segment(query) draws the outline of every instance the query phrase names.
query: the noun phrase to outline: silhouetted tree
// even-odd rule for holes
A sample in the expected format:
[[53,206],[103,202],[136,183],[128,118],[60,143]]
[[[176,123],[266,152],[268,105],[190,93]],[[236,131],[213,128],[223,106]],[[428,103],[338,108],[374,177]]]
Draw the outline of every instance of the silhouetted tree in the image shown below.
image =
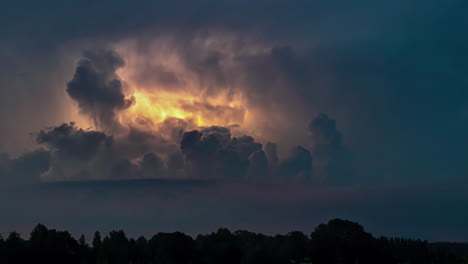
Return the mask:
[[195,242],[192,237],[190,237],[180,232],[176,232],[174,233],[159,233],[151,238],[148,242],[148,245],[151,252],[151,259],[156,263],[168,264],[172,264],[193,263],[197,257],[196,246]]
[[79,239],[78,241],[80,246],[87,246],[85,238],[86,237],[82,234]]
[[356,223],[350,221],[338,219],[333,219],[326,224],[322,224],[317,227],[311,235],[311,240],[312,260],[321,263],[331,263],[335,264],[344,263],[374,263],[370,256],[372,252],[373,236],[369,233],[365,232],[362,226]]
[[5,242],[2,235],[0,233],[0,263],[4,263],[6,262],[5,253],[6,255],[5,250]]
[[220,263],[229,264],[240,263],[242,256],[242,249],[240,241],[237,236],[233,235],[228,229],[224,228],[220,228],[216,233],[212,233],[208,235],[199,235],[196,240],[202,255],[202,259],[203,263]]
[[102,242],[102,250],[105,257],[104,259],[105,263],[120,264],[124,264],[129,263],[129,242],[123,230],[119,231],[111,231],[108,236],[105,237]]
[[101,236],[99,231],[95,231],[93,239],[92,244],[93,249],[92,250],[94,257],[95,262],[98,263],[105,263],[105,258],[104,253],[102,247],[102,243]]
[[101,245],[102,243],[101,236],[99,231],[97,231],[94,233],[93,242],[92,240],[92,245],[94,249],[98,249]]
[[301,232],[295,231],[296,232],[291,232],[283,238],[282,249],[281,255],[286,255],[291,260],[297,261],[302,260],[307,256],[309,245],[309,240],[307,236]]
[[33,259],[35,263],[79,263],[78,250],[78,242],[66,231],[58,231],[54,229],[48,230],[44,225],[38,224],[31,233],[31,236],[29,240],[30,252],[29,256]]
[[131,239],[130,238],[129,245],[129,258],[131,263],[139,264],[146,263],[150,263],[151,255],[151,253],[148,246],[148,242],[146,238],[142,236],[140,236],[137,240]]
[[389,264],[411,263],[416,264],[457,264],[468,263],[468,244],[458,243],[429,243],[419,240],[403,238],[375,238],[359,224],[344,220],[334,219],[325,224],[319,225],[309,237],[298,231],[291,232],[286,235],[269,236],[241,230],[233,233],[223,227],[216,232],[206,235],[198,235],[196,239],[179,232],[171,233],[158,233],[148,240],[143,237],[128,239],[123,231],[112,231],[102,240],[99,231],[94,234],[91,248],[86,242],[84,234],[76,241],[68,232],[49,229],[40,224],[33,229],[29,240],[23,240],[17,232],[11,232],[5,241],[0,235],[0,264],[29,263],[40,264],[44,263],[91,264],[183,264],[281,264],[285,263],[298,264],[325,264],[329,263],[362,264],[370,263]]
[[9,235],[5,242],[5,255],[6,263],[25,263],[28,261],[27,254],[29,253],[28,250],[26,243],[20,236],[18,232],[13,231]]
[[82,234],[79,239],[78,241],[79,245],[78,250],[79,259],[79,263],[83,263],[81,264],[87,263],[91,263],[95,258],[93,257],[93,253],[91,249],[87,243],[86,242],[85,236]]

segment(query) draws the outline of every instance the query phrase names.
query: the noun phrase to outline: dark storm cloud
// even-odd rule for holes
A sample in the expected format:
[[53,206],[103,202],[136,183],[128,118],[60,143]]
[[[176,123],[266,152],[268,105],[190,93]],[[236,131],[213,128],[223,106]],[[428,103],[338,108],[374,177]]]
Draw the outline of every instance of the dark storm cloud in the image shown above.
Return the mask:
[[212,135],[202,138],[203,134],[196,130],[188,132],[184,133],[181,143],[180,147],[182,152],[190,163],[189,165],[193,175],[199,177],[204,176],[209,177],[213,177],[214,169],[212,161],[215,159],[218,153],[223,147],[220,142],[229,143],[226,141],[230,141],[230,134],[225,135],[219,134]]
[[59,126],[40,131],[37,136],[37,140],[38,144],[42,144],[47,146],[58,155],[64,157],[74,159],[87,161],[93,158],[101,146],[105,146],[107,147],[111,145],[113,140],[102,132],[94,131],[87,131],[76,127],[74,122],[70,123],[65,123]]
[[134,103],[134,98],[126,99],[123,93],[123,83],[116,74],[116,70],[124,66],[126,62],[116,53],[109,50],[103,50],[99,51],[87,51],[79,62],[72,80],[67,83],[67,92],[71,98],[77,101],[81,110],[92,117],[97,127],[101,128],[114,129],[118,127],[116,120],[115,111],[126,109]]
[[171,178],[181,178],[186,175],[184,169],[185,165],[185,161],[182,153],[178,151],[169,155],[167,164],[168,172],[168,176]]
[[180,147],[188,163],[186,169],[190,176],[200,178],[230,177],[267,178],[271,179],[280,178],[289,180],[296,179],[305,182],[311,182],[312,172],[312,157],[310,151],[300,146],[292,149],[291,153],[280,161],[276,152],[276,145],[272,143],[266,144],[266,153],[262,148],[262,144],[256,142],[254,138],[250,136],[232,137],[228,128],[212,126],[199,131],[196,130],[184,133]]
[[[221,127],[209,127],[184,133],[180,142],[180,149],[182,154],[178,152],[179,145],[165,140],[157,133],[131,128],[126,135],[117,137],[108,136],[104,132],[80,129],[72,122],[40,131],[37,135],[37,142],[50,150],[51,160],[50,170],[43,180],[55,180],[118,179],[147,178],[187,177],[208,178],[237,177],[245,177],[251,163],[253,171],[265,172],[268,167],[266,157],[261,150],[262,145],[249,136],[232,137],[229,128]],[[175,125],[172,131],[178,131]],[[164,156],[163,160],[160,155]]]
[[144,155],[140,165],[142,171],[143,177],[148,178],[154,178],[162,175],[166,175],[165,169],[166,169],[164,162],[162,160],[157,154],[153,153],[148,153]]
[[75,123],[71,122],[60,125],[55,127],[51,127],[45,130],[41,130],[37,135],[37,143],[47,147],[51,154],[51,165],[45,180],[85,179],[90,178],[95,174],[104,173],[105,171],[104,167],[110,162],[114,142],[113,138],[102,132],[96,131],[89,131],[76,127]]
[[244,177],[249,166],[249,157],[254,153],[261,150],[262,144],[255,142],[253,138],[249,136],[236,137],[232,137],[228,128],[214,126],[203,129],[200,132],[196,130],[184,133],[180,147],[188,162],[189,173],[193,176],[201,178],[205,177],[212,178],[216,176],[229,177]]
[[135,164],[126,159],[122,159],[116,161],[112,163],[109,174],[112,180],[113,179],[128,179],[137,177],[139,173],[139,167]]
[[278,163],[278,159],[277,146],[276,144],[271,142],[267,142],[265,145],[264,150],[268,160],[269,160],[270,166],[276,166]]
[[[188,35],[194,30],[215,27],[226,27],[247,30],[254,26],[258,27],[262,26],[267,30],[283,34],[291,34],[304,29],[304,23],[315,21],[322,16],[321,12],[334,13],[332,9],[335,5],[331,4],[326,1],[296,1],[294,6],[282,0],[258,1],[254,2],[245,0],[232,2],[208,0],[197,3],[183,0],[169,1],[143,1],[137,5],[131,5],[121,0],[92,3],[85,2],[73,5],[56,0],[41,4],[31,2],[27,8],[20,4],[13,2],[6,4],[2,10],[0,24],[2,29],[9,37],[25,46],[32,45],[23,41],[29,37],[40,40],[38,47],[42,48],[72,39],[95,38],[107,38],[116,39],[132,33],[140,35],[145,39],[147,32],[175,30],[181,31]],[[369,1],[360,5],[366,7]]]
[[159,135],[151,132],[130,127],[126,134],[114,137],[108,135],[103,131],[85,130],[81,129],[71,122],[40,131],[37,135],[37,142],[47,148],[50,154],[50,170],[42,179],[48,181],[102,179],[122,179],[168,177],[167,166],[174,170],[181,166],[176,158],[168,158],[168,165],[159,157],[158,153],[168,156],[168,153],[175,153],[178,149],[177,145],[166,140]]
[[264,178],[268,176],[269,174],[269,161],[264,151],[262,150],[258,150],[250,155],[248,160],[249,162],[249,167],[247,172],[247,176],[250,178]]
[[35,183],[39,182],[41,174],[49,170],[51,156],[49,152],[43,149],[39,149],[34,151],[28,152],[20,156],[15,158],[11,158],[5,154],[0,154],[0,185],[19,184],[28,184]]
[[[372,88],[368,86],[358,87],[361,72],[379,73],[392,66],[388,61],[385,53],[374,54],[372,50],[352,46],[342,50],[336,46],[299,49],[295,42],[290,45],[270,45],[268,49],[258,53],[250,54],[238,52],[246,47],[246,43],[238,43],[227,53],[216,49],[201,50],[195,45],[183,41],[175,49],[181,52],[183,62],[211,92],[224,89],[234,83],[241,83],[250,105],[259,105],[267,112],[274,113],[282,119],[292,122],[297,128],[292,129],[287,125],[277,125],[275,133],[283,140],[292,140],[305,133],[297,127],[304,118],[308,118],[317,110],[330,110],[335,117],[341,110],[335,103],[345,101],[344,106],[351,105],[338,94],[350,95],[349,98],[357,98],[351,91],[364,91],[364,94],[372,94]],[[123,93],[123,83],[114,72],[126,63],[115,52],[103,50],[86,54],[84,59],[80,62],[73,79],[68,85],[69,95],[79,103],[83,111],[90,113],[102,126],[115,127],[115,112],[127,108],[132,102],[126,99]],[[320,182],[342,182],[355,177],[353,155],[341,141],[341,136],[333,125],[331,129],[326,122],[311,130],[311,134],[317,135],[323,142],[316,144],[309,150],[314,160],[313,177],[318,178]],[[169,139],[177,143],[189,126],[185,124],[169,124],[165,133],[157,134],[131,127],[127,140],[123,141],[118,152],[130,162],[157,148],[159,154],[166,146],[165,140]],[[242,152],[242,138],[235,138],[227,152],[224,148],[226,144],[218,142],[221,146],[211,146],[217,150],[206,149],[207,156],[220,152],[220,164],[238,163],[237,170],[228,171],[235,175],[244,175],[249,163],[249,157]],[[217,114],[232,111],[233,119],[239,119],[245,113],[240,109],[221,108],[202,103],[187,106],[186,110]],[[169,74],[166,80],[177,85],[178,75],[162,66],[144,76]],[[280,165],[270,150],[265,149],[269,166],[287,168],[289,163],[298,164],[285,158]],[[341,76],[350,81],[337,88],[328,82],[332,79],[342,80]],[[234,72],[224,66],[234,61],[236,65]],[[217,145],[208,136],[206,144]],[[291,156],[301,160],[300,156],[293,151]],[[184,38],[175,34],[175,42]],[[247,153],[251,154],[255,151],[247,149]],[[70,92],[71,87],[75,90],[76,94]],[[169,149],[174,152],[173,144]],[[296,171],[291,174],[302,174]],[[149,121],[141,119],[141,123]],[[380,94],[375,97],[380,100]],[[371,55],[378,55],[375,59]],[[270,123],[277,123],[265,120]]]
[[325,114],[321,113],[314,118],[310,123],[308,127],[311,134],[312,140],[312,144],[315,146],[325,145],[334,146],[338,146],[342,144],[341,139],[341,133],[337,130],[336,125],[336,121],[330,118]]
[[[310,123],[308,128],[311,140],[309,149],[298,145],[282,158],[278,156],[276,143],[269,142],[264,146],[249,135],[232,137],[230,127],[213,126],[209,127],[200,127],[200,130],[188,130],[188,124],[182,120],[171,118],[160,124],[162,130],[151,131],[130,126],[126,133],[115,136],[109,136],[104,131],[84,130],[78,127],[72,122],[41,130],[36,136],[37,143],[45,147],[48,151],[42,150],[28,153],[12,162],[6,155],[2,159],[3,172],[13,164],[19,164],[16,168],[31,166],[31,170],[26,169],[23,173],[30,172],[32,178],[40,176],[46,181],[105,179],[178,178],[214,179],[231,178],[272,179],[290,180],[318,185],[349,183],[355,181],[354,161],[348,148],[342,143],[341,134],[337,129],[335,121],[320,113]],[[41,166],[32,162],[38,157],[38,153],[47,158],[47,165]]]
[[[444,2],[419,0],[410,2],[394,1],[359,1],[355,3],[337,4],[332,1],[237,1],[233,2],[217,1],[188,2],[184,1],[147,1],[134,5],[119,1],[92,3],[85,2],[73,5],[58,1],[43,3],[29,3],[28,8],[18,2],[8,2],[0,12],[2,38],[0,52],[5,75],[1,79],[1,119],[13,124],[16,118],[10,117],[20,108],[25,110],[27,105],[16,106],[23,93],[33,98],[40,94],[6,87],[33,87],[39,78],[27,77],[44,66],[42,58],[32,60],[31,54],[42,52],[55,61],[62,61],[63,54],[51,52],[59,47],[74,54],[84,46],[93,47],[118,42],[123,39],[140,39],[143,44],[159,34],[171,37],[182,47],[194,39],[233,33],[240,35],[242,40],[233,41],[234,50],[246,47],[246,39],[253,36],[262,43],[269,43],[271,52],[243,58],[250,73],[245,78],[250,101],[271,105],[268,111],[273,111],[277,104],[283,104],[280,111],[289,110],[295,124],[302,124],[315,112],[327,112],[341,122],[341,128],[347,140],[365,161],[368,177],[388,173],[401,176],[399,180],[430,174],[434,177],[445,172],[462,175],[468,170],[462,158],[467,155],[463,135],[467,132],[466,119],[466,51],[467,37],[462,33],[468,24],[464,14],[468,3],[459,0]],[[207,76],[204,83],[229,84],[230,75],[221,69],[228,56],[218,51],[198,54],[187,48],[187,61],[198,74]],[[4,139],[16,134],[24,134],[37,128],[16,126],[4,129],[0,135]],[[169,83],[179,80],[172,71],[161,68],[155,75],[158,81]],[[290,124],[277,127],[277,134],[284,138],[299,138],[286,129]],[[459,136],[445,137],[441,129],[432,128],[435,121]],[[56,72],[64,65],[55,63],[47,71]],[[8,147],[11,140],[0,140],[2,149]],[[432,160],[433,169],[426,169],[426,160]],[[30,111],[24,111],[19,116],[26,120]],[[56,89],[51,85],[44,84],[41,88]],[[284,86],[287,92],[274,92]],[[29,69],[21,74],[15,74],[22,69]],[[436,155],[449,152],[455,155]],[[103,112],[111,116],[113,112]]]
[[325,114],[322,113],[317,115],[309,124],[308,128],[310,133],[312,154],[314,158],[314,167],[315,179],[321,182],[336,184],[345,183],[355,180],[355,166],[356,166],[352,152],[342,143],[342,135],[337,129],[335,120],[331,119]]
[[151,151],[158,150],[165,147],[166,143],[159,133],[152,131],[144,130],[134,127],[130,126],[127,134],[123,135],[121,139],[118,141],[119,145],[119,151],[122,152],[127,153],[133,156],[142,155]]
[[291,150],[290,156],[289,156],[279,164],[278,176],[283,177],[296,179],[300,181],[307,182],[311,182],[312,172],[312,155],[308,150],[301,146],[297,146]]

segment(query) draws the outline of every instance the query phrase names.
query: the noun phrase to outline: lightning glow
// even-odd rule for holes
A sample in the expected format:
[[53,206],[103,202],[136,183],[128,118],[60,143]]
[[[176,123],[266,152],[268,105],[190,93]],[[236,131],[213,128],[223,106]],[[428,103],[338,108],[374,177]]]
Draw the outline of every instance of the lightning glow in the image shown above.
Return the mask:
[[157,124],[162,122],[168,118],[176,118],[185,120],[198,126],[210,126],[214,125],[223,126],[243,123],[246,113],[246,109],[240,98],[229,98],[225,95],[220,95],[216,97],[202,98],[182,92],[178,93],[171,93],[164,91],[160,91],[153,93],[142,91],[135,91],[132,95],[135,99],[135,103],[128,109],[122,112],[119,119],[121,123],[136,123],[140,120],[148,120],[153,124]]

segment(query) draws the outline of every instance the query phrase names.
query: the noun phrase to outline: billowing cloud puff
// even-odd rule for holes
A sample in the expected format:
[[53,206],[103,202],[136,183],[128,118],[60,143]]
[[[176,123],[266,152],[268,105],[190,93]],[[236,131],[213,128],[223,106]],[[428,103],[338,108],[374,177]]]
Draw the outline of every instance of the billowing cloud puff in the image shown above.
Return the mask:
[[112,156],[113,138],[102,132],[96,131],[89,131],[76,127],[75,123],[65,123],[56,127],[52,127],[41,131],[37,134],[37,142],[47,148],[51,155],[51,165],[50,169],[44,179],[83,179],[92,178],[92,174],[104,174],[107,163]]
[[50,128],[47,130],[41,130],[37,136],[37,143],[46,145],[59,156],[66,158],[87,161],[91,160],[95,155],[100,147],[103,145],[110,146],[112,143],[112,137],[107,137],[103,132],[93,131],[86,131],[76,127],[74,122],[66,123],[59,126]]
[[83,112],[91,116],[97,127],[116,129],[117,125],[115,111],[125,109],[133,104],[134,98],[127,99],[123,93],[123,82],[116,74],[116,70],[124,66],[125,62],[118,54],[110,50],[101,50],[99,51],[91,51],[85,52],[83,57],[79,62],[72,80],[67,83],[67,93],[76,101]]
[[251,139],[245,140],[245,137],[239,138],[232,138],[229,129],[222,127],[210,127],[199,131],[196,130],[184,133],[181,143],[181,150],[187,159],[189,168],[189,174],[198,177],[212,177],[215,175],[223,175],[228,177],[243,176],[248,166],[248,156],[256,150],[261,148],[260,144],[256,143]]
[[46,147],[51,156],[51,162],[50,169],[43,176],[45,180],[77,180],[151,178],[167,176],[166,162],[158,156],[156,152],[164,154],[167,160],[171,160],[168,153],[177,151],[177,146],[161,138],[158,134],[131,128],[123,135],[117,136],[111,136],[102,131],[86,130],[77,127],[75,123],[71,122],[40,131],[37,135],[37,143]]
[[312,143],[314,147],[324,145],[332,146],[336,146],[341,145],[341,133],[337,129],[335,120],[329,119],[326,114],[321,113],[316,116],[310,123],[308,127],[312,139]]
[[184,178],[207,179],[226,178],[279,179],[318,184],[334,184],[338,182],[345,182],[354,177],[354,165],[351,153],[341,140],[341,134],[336,128],[335,121],[330,119],[323,113],[313,119],[309,125],[309,131],[311,139],[311,150],[301,146],[294,147],[285,157],[279,157],[276,144],[268,141],[264,146],[249,135],[233,136],[229,127],[214,126],[208,127],[201,127],[197,130],[190,130],[183,120],[169,119],[162,123],[164,129],[155,131],[143,130],[131,127],[123,134],[111,136],[101,131],[79,129],[73,122],[41,130],[37,135],[37,142],[45,148],[24,155],[14,160],[2,155],[0,168],[3,174],[14,171],[16,175],[30,175],[41,176],[43,180],[137,179],[148,178]]
[[331,119],[325,114],[322,113],[317,115],[310,123],[308,127],[311,140],[311,146],[314,159],[314,172],[316,180],[323,183],[325,182],[334,184],[347,183],[354,178],[356,171],[354,159],[353,155],[349,148],[344,145],[342,141],[342,134],[337,130],[335,120]]

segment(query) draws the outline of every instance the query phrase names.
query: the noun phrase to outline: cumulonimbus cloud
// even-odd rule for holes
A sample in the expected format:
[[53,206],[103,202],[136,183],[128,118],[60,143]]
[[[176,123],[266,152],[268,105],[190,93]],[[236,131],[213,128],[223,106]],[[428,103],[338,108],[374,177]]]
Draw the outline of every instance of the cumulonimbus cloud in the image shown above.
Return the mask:
[[[262,144],[251,136],[242,134],[242,124],[203,126],[192,117],[179,117],[169,116],[160,121],[153,120],[149,115],[140,114],[126,123],[121,120],[134,111],[133,106],[138,106],[139,100],[130,93],[136,89],[126,89],[127,82],[119,76],[118,71],[127,64],[122,57],[113,50],[86,51],[78,63],[72,80],[67,83],[67,93],[77,104],[82,113],[95,122],[97,129],[81,129],[73,122],[41,130],[36,137],[37,143],[43,147],[48,159],[48,165],[41,167],[40,174],[43,180],[137,179],[144,178],[191,178],[202,179],[225,178],[270,178],[293,179],[297,181],[323,183],[333,179],[336,170],[341,173],[344,169],[339,166],[350,167],[342,157],[348,153],[341,140],[341,134],[336,128],[335,122],[322,113],[312,120],[309,126],[309,131],[312,136],[312,148],[294,146],[288,154],[279,156],[276,143],[268,142]],[[224,57],[219,55],[210,55],[205,59],[191,59],[184,62],[187,66],[206,86],[201,85],[199,91],[204,93],[225,94],[227,100],[217,101],[218,105],[214,105],[209,96],[202,96],[199,102],[192,101],[186,105],[177,101],[173,101],[188,113],[201,111],[201,118],[215,122],[221,122],[210,115],[232,118],[239,114],[238,120],[243,120],[244,112],[235,113],[230,92],[239,83],[230,77],[228,68],[222,66]],[[280,49],[247,58],[243,55],[241,64],[248,69],[256,69],[245,65],[254,65],[263,61],[291,56],[289,49]],[[255,96],[245,101],[247,109],[241,111],[250,111],[250,106],[260,102]],[[174,72],[172,77],[182,79],[187,78],[187,72],[183,73]],[[248,92],[254,84],[263,85],[256,80],[248,84],[243,92]],[[158,89],[171,89],[169,86]],[[298,129],[288,128],[294,132]]]

